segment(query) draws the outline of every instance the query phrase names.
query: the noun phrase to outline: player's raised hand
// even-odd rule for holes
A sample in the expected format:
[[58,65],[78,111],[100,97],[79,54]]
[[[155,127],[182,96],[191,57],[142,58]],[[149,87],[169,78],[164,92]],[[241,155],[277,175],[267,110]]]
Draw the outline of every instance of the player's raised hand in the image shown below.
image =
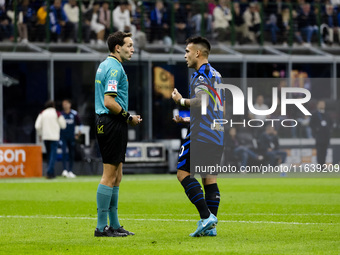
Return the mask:
[[182,95],[178,92],[179,91],[175,88],[173,92],[172,93],[172,98],[176,104],[179,104],[182,97]]

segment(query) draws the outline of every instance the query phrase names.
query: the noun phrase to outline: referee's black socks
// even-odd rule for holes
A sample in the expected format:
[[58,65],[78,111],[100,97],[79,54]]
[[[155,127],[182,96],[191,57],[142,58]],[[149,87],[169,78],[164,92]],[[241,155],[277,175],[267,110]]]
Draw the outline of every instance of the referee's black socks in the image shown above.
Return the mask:
[[188,176],[183,179],[181,183],[185,190],[185,192],[189,199],[196,207],[200,215],[201,220],[202,219],[206,219],[210,216],[210,212],[206,202],[203,195],[203,191],[201,186],[199,182],[194,178],[190,178],[190,176]]
[[217,215],[218,209],[220,201],[220,194],[217,183],[213,183],[215,184],[206,185],[204,186],[205,194],[205,200],[208,207],[211,213],[213,213],[216,217]]

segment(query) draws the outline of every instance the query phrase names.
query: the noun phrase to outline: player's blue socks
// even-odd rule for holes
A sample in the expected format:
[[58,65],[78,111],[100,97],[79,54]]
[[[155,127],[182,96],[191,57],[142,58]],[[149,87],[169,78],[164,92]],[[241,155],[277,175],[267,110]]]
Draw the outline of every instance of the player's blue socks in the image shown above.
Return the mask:
[[105,226],[107,225],[107,216],[111,199],[112,195],[112,188],[101,184],[98,185],[97,194],[97,227],[99,231],[103,231]]
[[212,213],[216,216],[218,211],[220,200],[220,194],[217,183],[213,183],[215,184],[206,185],[204,186],[205,194],[205,200],[210,211]]
[[114,229],[118,229],[120,226],[118,218],[118,200],[119,190],[119,186],[114,186],[112,190],[112,196],[110,201],[110,205],[108,215],[109,213],[110,226],[114,228]]
[[210,212],[205,200],[203,194],[202,188],[199,182],[194,178],[190,178],[190,176],[187,176],[187,177],[183,179],[181,183],[185,190],[185,192],[189,199],[196,207],[200,215],[201,220],[202,219],[206,219],[210,216]]

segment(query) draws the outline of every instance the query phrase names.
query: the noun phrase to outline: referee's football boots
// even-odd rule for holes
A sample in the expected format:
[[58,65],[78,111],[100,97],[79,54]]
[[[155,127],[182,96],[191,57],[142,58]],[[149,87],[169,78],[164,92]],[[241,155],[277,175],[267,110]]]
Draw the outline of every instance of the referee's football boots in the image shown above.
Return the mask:
[[111,229],[118,232],[119,233],[124,233],[128,235],[135,235],[135,233],[129,231],[124,229],[123,226],[121,226],[117,229],[113,229],[111,226],[110,229]]
[[124,237],[129,236],[125,233],[123,233],[119,232],[111,227],[107,226],[106,226],[103,231],[100,231],[97,227],[94,233],[94,236],[97,237]]
[[205,231],[212,228],[212,227],[216,225],[218,221],[216,217],[216,216],[211,213],[209,217],[206,219],[202,219],[197,222],[198,227],[197,228],[195,232],[190,234],[191,237],[198,237],[203,236]]

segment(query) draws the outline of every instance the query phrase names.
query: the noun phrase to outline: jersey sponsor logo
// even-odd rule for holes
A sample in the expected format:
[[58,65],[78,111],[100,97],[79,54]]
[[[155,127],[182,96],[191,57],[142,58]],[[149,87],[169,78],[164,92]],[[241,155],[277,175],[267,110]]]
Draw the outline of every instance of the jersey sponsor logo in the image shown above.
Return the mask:
[[115,80],[109,80],[108,83],[108,91],[113,92],[117,92],[117,88],[118,82]]
[[116,77],[118,74],[118,70],[111,70],[111,77]]
[[68,119],[65,119],[65,120],[68,126],[69,125],[73,125],[74,123],[74,119],[72,118]]
[[97,71],[98,74],[102,72],[102,69],[100,68],[98,68]]
[[97,127],[97,134],[104,134],[103,127],[104,125],[99,126],[98,124]]

